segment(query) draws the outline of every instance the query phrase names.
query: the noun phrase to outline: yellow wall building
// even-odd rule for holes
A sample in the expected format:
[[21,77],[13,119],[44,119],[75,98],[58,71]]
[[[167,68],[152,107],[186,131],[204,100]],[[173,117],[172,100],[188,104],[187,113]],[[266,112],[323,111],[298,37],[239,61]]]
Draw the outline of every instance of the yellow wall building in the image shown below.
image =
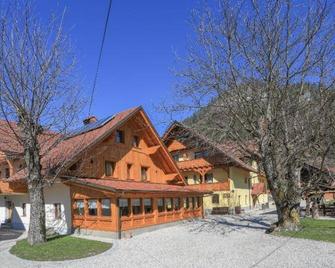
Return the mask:
[[196,188],[213,192],[207,195],[203,199],[204,209],[208,212],[213,211],[213,208],[225,208],[225,210],[232,210],[236,207],[240,207],[243,211],[255,208],[259,208],[268,203],[267,187],[265,178],[257,172],[257,164],[254,160],[247,164],[233,154],[228,152],[221,146],[214,144],[184,125],[180,123],[176,122],[168,129],[163,138],[168,149],[174,158],[185,179],[189,185],[193,185]]

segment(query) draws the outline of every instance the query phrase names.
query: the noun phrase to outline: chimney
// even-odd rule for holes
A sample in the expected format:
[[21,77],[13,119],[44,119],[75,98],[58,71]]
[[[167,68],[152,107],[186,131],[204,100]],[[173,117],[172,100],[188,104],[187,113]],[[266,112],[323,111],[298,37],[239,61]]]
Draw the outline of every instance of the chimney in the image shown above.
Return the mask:
[[92,115],[93,116],[90,116],[84,119],[83,121],[84,125],[87,125],[93,123],[97,121],[97,118],[96,117]]

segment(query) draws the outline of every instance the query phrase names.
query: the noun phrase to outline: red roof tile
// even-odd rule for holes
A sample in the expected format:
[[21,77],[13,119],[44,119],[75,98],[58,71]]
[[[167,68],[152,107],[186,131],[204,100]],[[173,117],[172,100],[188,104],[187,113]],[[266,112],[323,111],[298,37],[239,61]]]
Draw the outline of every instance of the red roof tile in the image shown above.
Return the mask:
[[90,187],[105,188],[107,190],[119,192],[119,191],[132,192],[165,192],[194,193],[210,193],[210,191],[193,189],[192,187],[164,184],[145,182],[128,181],[112,179],[103,179],[81,178],[77,178],[73,179],[66,180],[71,183],[90,186]]

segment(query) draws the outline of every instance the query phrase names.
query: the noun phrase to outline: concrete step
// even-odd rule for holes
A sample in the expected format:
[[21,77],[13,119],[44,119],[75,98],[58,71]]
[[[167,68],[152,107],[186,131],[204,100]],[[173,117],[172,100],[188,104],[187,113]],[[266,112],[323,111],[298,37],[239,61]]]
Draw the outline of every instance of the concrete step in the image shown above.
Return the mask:
[[13,226],[9,223],[2,223],[0,226],[1,229],[11,229],[12,227]]

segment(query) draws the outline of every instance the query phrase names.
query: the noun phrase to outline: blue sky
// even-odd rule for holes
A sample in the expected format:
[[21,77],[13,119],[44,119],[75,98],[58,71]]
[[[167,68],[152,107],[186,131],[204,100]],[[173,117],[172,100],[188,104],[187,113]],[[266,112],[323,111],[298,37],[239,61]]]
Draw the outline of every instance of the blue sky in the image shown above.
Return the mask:
[[[172,90],[175,80],[171,70],[175,65],[175,51],[182,55],[185,53],[188,38],[191,33],[191,28],[188,22],[191,10],[197,6],[198,1],[186,0],[179,0],[159,1],[155,0],[137,1],[114,0],[113,2],[100,71],[91,112],[100,118],[133,106],[142,105],[149,114],[159,132],[162,133],[165,127],[162,123],[162,116],[155,111],[154,106],[172,94]],[[83,89],[86,93],[91,90],[101,41],[105,17],[107,13],[108,0],[73,0],[69,1],[61,0],[48,1],[42,0],[35,0],[35,10],[42,19],[46,18],[53,12],[60,14],[66,5],[65,24],[65,29],[69,34],[74,47],[78,62],[79,75]],[[88,114],[88,107],[83,113]]]

